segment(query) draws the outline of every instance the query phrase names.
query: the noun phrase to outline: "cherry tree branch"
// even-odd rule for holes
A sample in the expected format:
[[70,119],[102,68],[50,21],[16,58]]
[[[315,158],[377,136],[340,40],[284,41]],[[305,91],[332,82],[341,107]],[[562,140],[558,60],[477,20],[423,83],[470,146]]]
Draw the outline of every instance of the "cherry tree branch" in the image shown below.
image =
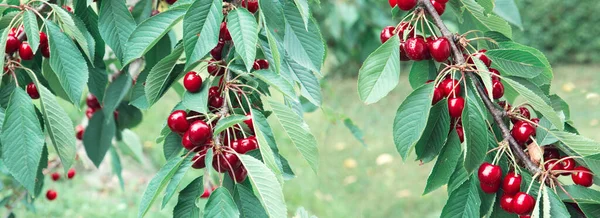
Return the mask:
[[[506,116],[506,112],[496,107],[486,93],[479,78],[472,72],[467,72],[467,75],[474,81],[477,91],[481,97],[486,107],[492,115],[496,123],[500,129],[504,138],[509,142],[509,145],[516,158],[522,163],[529,172],[535,175],[541,171],[537,165],[532,161],[530,160],[521,147],[512,136],[508,127],[505,125],[503,117]],[[455,42],[456,38],[448,29],[430,1],[431,0],[419,0],[419,4],[426,10],[444,37],[446,37],[450,43],[450,44],[454,59],[457,65],[462,65],[466,62],[461,52],[458,48]]]

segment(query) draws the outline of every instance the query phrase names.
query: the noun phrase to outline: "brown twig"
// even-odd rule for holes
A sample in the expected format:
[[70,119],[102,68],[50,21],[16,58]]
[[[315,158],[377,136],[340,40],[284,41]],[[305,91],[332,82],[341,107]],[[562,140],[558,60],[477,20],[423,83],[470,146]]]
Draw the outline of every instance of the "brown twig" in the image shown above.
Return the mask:
[[[512,151],[529,172],[534,175],[541,171],[537,165],[531,161],[512,136],[508,127],[505,125],[503,117],[507,114],[495,106],[494,104],[489,98],[481,84],[482,84],[478,77],[472,72],[467,72],[467,75],[472,79],[475,84],[477,91],[481,97],[486,107],[492,115],[496,123],[500,129],[504,138],[508,141]],[[429,0],[419,0],[419,4],[426,9],[428,13],[444,37],[446,37],[450,43],[451,48],[454,60],[457,65],[465,65],[465,60],[461,52],[458,48],[455,42],[455,35],[450,32],[437,12]]]

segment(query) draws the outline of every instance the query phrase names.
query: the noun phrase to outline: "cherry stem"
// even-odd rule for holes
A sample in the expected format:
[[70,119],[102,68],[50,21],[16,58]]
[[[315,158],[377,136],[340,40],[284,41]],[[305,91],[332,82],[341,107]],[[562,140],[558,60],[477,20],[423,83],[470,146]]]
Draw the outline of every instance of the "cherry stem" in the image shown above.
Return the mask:
[[[503,118],[506,114],[505,112],[498,109],[488,97],[481,84],[482,84],[478,77],[473,73],[469,72],[468,75],[475,83],[477,91],[484,102],[486,107],[492,115],[496,123],[501,130],[503,136],[509,143],[511,150],[524,165],[531,174],[537,174],[541,171],[537,165],[532,161],[528,157],[516,141],[512,136],[509,129],[505,124]],[[450,32],[437,12],[432,4],[430,0],[419,0],[419,4],[425,8],[431,17],[434,23],[438,28],[444,37],[448,38],[453,55],[453,57],[457,65],[464,65],[465,63],[462,53],[458,48],[455,42],[455,35]]]

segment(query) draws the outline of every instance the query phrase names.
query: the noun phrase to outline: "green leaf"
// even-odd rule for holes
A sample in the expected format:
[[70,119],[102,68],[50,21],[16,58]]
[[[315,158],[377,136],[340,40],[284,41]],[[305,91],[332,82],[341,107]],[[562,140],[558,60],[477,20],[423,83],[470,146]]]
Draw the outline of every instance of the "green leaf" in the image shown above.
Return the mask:
[[[550,189],[546,186],[544,186],[544,209],[545,211],[548,206],[549,208],[549,214],[551,215],[546,216],[546,215],[543,217],[568,217],[570,216],[568,211],[565,205],[561,200],[557,194],[552,190],[547,190]],[[546,198],[548,198],[548,202],[549,204],[547,207],[546,202]]]
[[123,141],[126,146],[124,147],[120,147],[123,152],[126,153],[131,153],[135,160],[136,159],[140,164],[144,158],[143,150],[143,146],[141,141],[137,134],[136,134],[132,131],[128,129],[124,129],[121,133],[123,137],[122,138]]
[[30,45],[33,52],[37,51],[38,47],[40,43],[40,39],[39,32],[40,32],[37,20],[35,13],[30,10],[25,10],[22,17],[23,19],[23,24],[25,32],[28,37],[27,36],[27,41]]
[[582,157],[594,155],[600,153],[600,143],[585,137],[571,133],[554,130],[549,131],[549,133],[561,142],[565,146],[569,149],[562,149],[562,145],[558,147],[569,155],[571,150],[576,153],[572,156],[582,156]]
[[124,66],[130,63],[134,60],[141,57],[145,54],[176,24],[182,19],[187,9],[175,8],[160,13],[147,19],[141,23],[137,27],[130,35],[125,46],[123,61],[123,66]]
[[558,141],[558,139],[551,134],[549,134],[547,130],[556,129],[550,122],[547,118],[543,117],[540,120],[539,125],[540,126],[536,128],[536,142],[540,145],[547,145],[552,144]]
[[300,117],[295,113],[288,107],[280,103],[270,100],[269,103],[272,108],[274,113],[278,119],[285,131],[288,136],[296,147],[307,161],[315,173],[317,172],[319,164],[318,161],[318,151],[316,138],[312,134],[308,126],[301,117]]
[[286,217],[287,211],[281,187],[277,182],[275,175],[260,161],[248,155],[238,155],[243,165],[248,170],[248,178],[255,189],[255,194],[262,204],[269,217]]
[[485,119],[482,115],[477,107],[477,103],[472,98],[466,99],[465,107],[463,111],[462,119],[465,141],[465,147],[466,147],[464,164],[465,168],[469,173],[478,168],[484,160],[488,149],[487,136],[488,133]]
[[425,130],[423,131],[423,135],[428,137],[423,137],[419,140],[415,146],[416,150],[417,158],[425,163],[429,162],[435,158],[439,154],[447,140],[450,129],[450,116],[448,110],[448,105],[447,100],[444,99],[432,107],[429,116]]
[[85,60],[77,47],[69,37],[63,33],[60,29],[54,22],[47,20],[46,24],[48,32],[50,51],[51,54],[50,59],[50,65],[52,69],[58,77],[59,81],[69,97],[69,100],[74,104],[78,104],[83,94],[83,90],[88,80],[88,67]]
[[183,148],[182,144],[181,143],[182,138],[178,134],[173,132],[169,132],[169,133],[165,138],[163,146],[163,150],[164,156],[166,160],[169,160],[175,157],[177,157]]
[[600,191],[581,186],[575,185],[568,185],[562,187],[565,189],[566,193],[561,189],[557,189],[558,195],[561,201],[567,202],[574,203],[573,199],[579,203],[600,204]]
[[495,0],[495,2],[494,13],[506,20],[508,22],[516,26],[522,30],[523,26],[521,18],[518,7],[515,3],[515,0]]
[[243,121],[247,120],[246,116],[242,115],[232,114],[219,120],[213,129],[213,136],[216,136],[223,131],[235,125],[243,122]]
[[198,92],[194,93],[189,92],[185,91],[183,95],[182,103],[185,108],[191,110],[201,113],[207,113],[208,111],[208,94],[211,82],[210,80],[206,80],[205,83]]
[[414,89],[418,88],[424,84],[429,80],[434,78],[437,74],[437,68],[434,61],[432,60],[428,60],[426,61],[416,61],[412,63],[411,70],[408,77],[410,85]]
[[227,16],[227,26],[232,38],[232,40],[236,47],[235,52],[240,56],[244,63],[248,73],[252,69],[256,54],[256,45],[258,41],[258,25],[254,16],[244,8],[238,8],[230,12]]
[[185,15],[183,22],[183,42],[185,46],[186,60],[186,66],[190,66],[205,57],[207,53],[211,50],[218,44],[221,20],[223,20],[222,7],[222,1],[218,0],[198,0],[191,5]]
[[151,70],[146,81],[145,92],[149,105],[152,105],[157,102],[162,95],[164,91],[168,87],[169,83],[169,79],[172,73],[180,73],[178,72],[174,72],[173,70],[178,59],[182,54],[184,50],[182,44],[179,44],[172,53],[167,56],[159,61]]
[[359,71],[358,80],[358,87],[360,99],[367,104],[375,103],[387,95],[390,91],[394,89],[398,83],[400,72],[399,45],[399,40],[397,35],[395,35],[387,41],[367,57]]
[[433,84],[429,83],[421,86],[408,95],[399,107],[396,113],[393,126],[393,135],[395,144],[398,151],[402,158],[406,160],[408,156],[421,137],[425,129],[429,115],[433,93]]
[[31,193],[31,195],[37,198],[40,194],[44,186],[45,174],[43,173],[44,171],[48,166],[48,149],[46,145],[44,145],[43,148],[37,171],[36,184],[35,183],[34,193]]
[[234,201],[232,197],[227,189],[223,187],[219,187],[211,193],[205,208],[204,218],[239,217],[240,214]]
[[294,74],[296,82],[301,85],[301,95],[311,102],[313,105],[320,106],[322,102],[322,98],[321,89],[319,82],[315,75],[309,70],[292,60],[289,60],[289,65],[291,70]]
[[2,154],[4,165],[15,179],[26,188],[29,193],[34,194],[37,172],[44,144],[44,136],[31,99],[21,88],[15,88],[11,96],[6,111],[1,135],[2,147]]
[[315,72],[320,73],[320,69],[324,61],[325,53],[325,46],[318,26],[314,19],[309,19],[308,25],[306,27],[299,11],[294,4],[285,4],[284,8],[285,22],[286,20],[285,30],[279,30],[285,33],[284,38],[284,47],[292,59],[302,66]]
[[469,15],[472,19],[477,29],[484,31],[490,30],[499,32],[505,35],[505,36],[512,37],[512,30],[509,24],[504,20],[495,14],[491,14],[488,16],[484,14],[484,8],[479,5],[475,0],[460,0],[464,4],[465,14],[465,15]]
[[99,12],[99,19],[98,23],[101,36],[114,52],[118,60],[122,60],[126,52],[126,48],[125,46],[130,36],[136,27],[136,23],[125,4],[125,1],[119,0],[103,0]]
[[423,195],[427,194],[433,191],[447,183],[452,175],[457,164],[461,153],[461,143],[459,138],[455,130],[452,130],[444,146],[441,151],[435,164],[427,180],[427,183]]
[[345,126],[349,129],[353,136],[365,147],[367,147],[367,145],[365,141],[364,140],[364,134],[362,130],[356,125],[354,123],[351,118],[345,118],[343,121]]
[[493,66],[497,68],[503,75],[516,76],[530,79],[539,75],[544,71],[548,69],[536,56],[531,53],[527,51],[515,49],[497,49],[495,50],[490,50],[485,53],[487,57],[488,57],[492,60]]
[[[259,12],[264,19],[262,19],[265,26],[265,30],[269,30],[268,31],[267,37],[273,38],[269,41],[275,41],[281,42],[283,39],[284,32],[286,24],[286,20],[284,16],[283,9],[283,2],[277,1],[259,1],[259,5],[260,9]],[[276,44],[272,44],[269,42],[269,45],[274,45],[270,47],[275,51],[278,49],[275,49]]]
[[152,68],[162,59],[168,55],[171,54],[172,48],[171,38],[174,38],[173,34],[169,34],[165,36],[144,56],[145,64],[144,70],[138,75],[137,79],[132,91],[131,98],[132,99],[131,104],[141,109],[148,109],[149,107],[145,93],[145,83],[147,79],[149,73]]
[[178,201],[173,211],[173,217],[184,218],[196,218],[200,217],[200,210],[196,204],[196,200],[201,196],[204,191],[203,182],[203,178],[204,177],[200,176],[188,184],[184,189],[179,192]]
[[241,214],[240,217],[249,218],[264,218],[268,217],[265,210],[262,206],[259,200],[253,193],[251,187],[247,187],[241,184],[236,184],[235,187],[236,193],[235,191],[234,198],[236,203]]
[[163,209],[173,196],[188,170],[190,169],[193,162],[192,160],[193,154],[187,157],[184,162],[180,165],[178,169],[170,180],[170,181],[166,188],[161,207],[161,209]]
[[258,142],[262,161],[267,165],[275,175],[280,184],[283,184],[283,180],[282,173],[283,169],[281,159],[276,159],[275,153],[277,152],[277,146],[273,135],[272,130],[267,121],[264,115],[259,111],[253,108],[251,112],[255,135]]
[[[6,43],[8,36],[8,34],[10,30],[10,28],[4,28],[0,36],[0,50],[5,51],[6,49]],[[0,66],[4,66],[5,62],[4,58],[0,58]],[[2,79],[4,73],[0,73],[0,81],[1,83]]]
[[251,74],[263,81],[279,91],[287,97],[292,99],[296,99],[298,97],[297,96],[293,87],[291,84],[278,74],[277,74],[270,70],[260,70],[252,72],[254,73]]
[[466,218],[475,217],[480,217],[480,206],[481,202],[479,196],[479,191],[480,187],[476,179],[472,179],[464,183],[460,187],[450,194],[448,200],[441,213],[441,217],[462,217]]
[[188,158],[180,157],[169,159],[165,164],[150,181],[143,195],[141,200],[140,205],[138,212],[138,217],[143,217],[148,211],[151,205],[156,198],[162,190],[167,184],[178,170],[179,168],[185,161],[190,162]]
[[43,59],[42,64],[42,75],[46,80],[48,83],[48,88],[53,91],[53,92],[56,96],[61,98],[67,100],[69,99],[68,95],[61,85],[57,75],[56,74],[52,69],[50,65],[50,63],[48,59]]
[[484,8],[484,15],[488,16],[490,12],[491,13],[494,7],[494,1],[496,0],[478,0],[477,2],[480,6]]
[[138,24],[142,22],[151,16],[152,10],[153,1],[138,1],[134,6],[131,12],[131,13],[134,18],[134,19]]
[[91,62],[93,62],[95,53],[95,41],[93,37],[87,29],[85,23],[80,19],[76,16],[57,5],[53,4],[48,4],[50,5],[60,21],[63,31],[68,35],[74,38],[75,40],[80,46],[85,54]]
[[105,113],[100,110],[95,112],[91,119],[90,119],[83,136],[83,142],[87,155],[97,168],[99,167],[106,153],[112,144],[112,140],[116,133],[116,124],[112,113],[106,118]]
[[479,71],[478,74],[482,81],[484,85],[484,88],[487,92],[487,97],[490,99],[494,99],[493,94],[493,85],[491,73],[485,64],[478,58],[474,58],[472,59],[478,71]]
[[113,113],[121,101],[127,94],[132,84],[132,79],[129,73],[124,73],[120,74],[115,80],[110,83],[106,91],[103,99],[104,99],[102,106],[104,112],[106,117],[112,117]]
[[503,83],[507,84],[516,90],[535,110],[539,112],[551,122],[555,126],[560,130],[564,130],[564,123],[549,104],[550,102],[546,95],[544,95],[542,91],[538,89],[533,85],[527,82],[526,80],[518,78],[513,78],[503,77]]
[[116,150],[112,145],[109,150],[110,151],[111,159],[111,164],[113,172],[117,177],[122,190],[124,190],[124,180],[122,174],[122,166],[120,158]]

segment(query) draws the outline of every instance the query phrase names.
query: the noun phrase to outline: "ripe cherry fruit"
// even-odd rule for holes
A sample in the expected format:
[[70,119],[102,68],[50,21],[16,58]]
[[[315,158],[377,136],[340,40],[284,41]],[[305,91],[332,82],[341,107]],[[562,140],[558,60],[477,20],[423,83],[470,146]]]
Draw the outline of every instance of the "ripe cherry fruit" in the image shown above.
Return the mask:
[[395,27],[393,26],[388,26],[383,28],[380,34],[380,40],[382,44],[386,42],[389,38],[391,38],[394,34]]
[[483,192],[486,193],[490,194],[495,193],[497,192],[500,186],[500,185],[499,181],[498,183],[490,184],[484,183],[480,183],[480,186]]
[[500,198],[500,207],[504,210],[509,213],[513,213],[513,207],[512,209],[513,199],[514,199],[513,195],[505,194]]
[[467,60],[469,64],[474,64],[473,59],[472,61],[473,56],[475,58],[479,58],[488,68],[490,67],[492,62],[484,53],[488,51],[484,49],[478,52],[473,54],[472,57],[468,57]]
[[10,54],[15,52],[20,49],[21,44],[20,40],[13,34],[14,35],[10,35],[9,33],[9,35],[6,42],[5,52]]
[[502,171],[500,166],[491,164],[488,162],[484,162],[480,167],[478,170],[478,177],[481,183],[492,184],[499,184],[502,176]]
[[232,144],[232,149],[239,153],[244,154],[248,152],[249,151],[254,150],[258,148],[258,143],[255,136],[250,136],[250,137],[242,139],[237,140],[236,142]]
[[177,0],[165,0],[167,4],[168,3],[170,5],[174,4]]
[[531,213],[535,205],[535,201],[533,197],[530,195],[523,192],[518,192],[513,198],[512,208],[514,213],[521,215],[526,215]]
[[460,89],[460,85],[458,80],[454,79],[444,79],[440,84],[440,86],[442,89],[444,96],[448,97],[453,96],[457,96],[461,94]]
[[438,38],[438,39],[430,41],[427,42],[428,48],[429,51],[432,58],[438,62],[443,62],[447,60],[450,56],[451,55],[450,44],[447,38],[443,37]]
[[213,160],[212,164],[214,169],[218,172],[222,173],[231,170],[229,169],[234,169],[238,168],[241,164],[240,160],[239,159],[236,154],[230,153],[224,153],[220,154],[213,157]]
[[19,56],[24,60],[29,60],[33,59],[34,54],[28,42],[23,42],[19,48]]
[[201,143],[193,143],[190,139],[189,135],[189,131],[188,131],[183,134],[181,143],[184,148],[191,151],[194,150],[194,151],[198,149],[196,148],[200,146],[198,145],[201,145]]
[[83,139],[83,135],[85,130],[83,126],[79,125],[76,128],[76,137],[78,140],[82,140]]
[[[574,159],[570,158],[566,158],[560,162],[561,165],[563,170],[567,171],[571,171],[575,169],[576,165],[576,163]],[[565,176],[571,174],[570,172],[564,172],[560,174]]]
[[404,38],[405,31],[410,31],[406,34],[409,38],[410,37],[414,36],[414,33],[415,31],[412,25],[408,22],[402,21],[401,23],[400,21],[399,28],[395,31],[397,31],[397,33],[402,40],[404,39],[403,36]]
[[259,7],[258,0],[242,0],[242,7],[247,8],[249,12],[254,13],[258,10]]
[[40,32],[39,35],[40,39],[39,43],[42,44],[46,44],[46,45],[48,44],[48,40],[47,36],[44,32]]
[[500,72],[496,69],[492,68],[488,68],[489,71],[492,75],[492,80],[495,81],[500,81],[500,78],[498,77],[500,74]]
[[192,167],[196,169],[200,169],[205,168],[205,158],[207,150],[207,147],[206,147],[199,152],[195,154],[195,155],[192,159],[193,165],[192,163]]
[[518,193],[520,190],[522,179],[521,175],[516,174],[513,172],[509,172],[505,177],[502,184],[502,190],[503,188],[505,194],[509,194],[512,195]]
[[572,179],[575,184],[580,185],[586,187],[590,187],[593,183],[593,176],[590,170],[582,166],[578,166],[574,168],[574,171],[572,175]]
[[67,178],[70,179],[71,179],[75,176],[76,172],[74,168],[72,168],[68,170],[67,174]]
[[435,89],[434,87],[434,91],[432,101],[432,105],[434,105],[438,102],[444,98],[443,92],[441,88],[440,87],[436,87]]
[[548,171],[552,172],[552,174],[557,175],[558,173],[554,171],[559,171],[563,170],[563,167],[561,163],[557,163],[557,160],[555,159],[551,159],[553,160],[548,160],[544,165],[545,169]]
[[243,121],[253,133],[254,131],[254,126],[252,116],[249,112],[248,114],[244,115],[246,116],[246,120]]
[[535,127],[530,124],[530,123],[523,121],[517,121],[519,122],[515,123],[511,131],[511,134],[516,141],[520,143],[524,143],[528,141],[531,135],[535,133]]
[[412,37],[407,39],[404,45],[407,57],[412,60],[417,61],[428,59],[429,55],[429,52],[425,41],[422,37],[418,36],[416,37]]
[[218,44],[210,51],[211,56],[216,60],[222,60],[222,51],[225,44],[223,40],[219,40]]
[[243,166],[233,170],[233,172],[229,171],[227,171],[230,178],[234,179],[236,183],[241,183],[246,179],[247,175],[247,170]]
[[204,121],[200,120],[193,122],[190,126],[188,132],[190,141],[195,144],[201,144],[207,142],[210,137],[212,133],[211,128]]
[[215,96],[209,99],[209,105],[211,108],[212,109],[217,109],[223,106],[224,102],[224,98],[219,96]]
[[214,60],[216,59],[211,59],[207,67],[207,71],[210,75],[215,76],[220,76],[224,74],[224,68],[221,68],[219,65],[219,61]]
[[91,108],[96,109],[102,108],[98,100],[94,95],[90,94],[88,94],[86,98],[86,105]]
[[559,152],[556,148],[546,147],[544,149],[544,159],[548,160],[553,159],[558,159],[560,156]]
[[445,7],[446,7],[445,3],[441,3],[440,1],[435,0],[431,0],[431,3],[434,7],[436,11],[439,15],[442,15],[445,11]]
[[57,196],[57,192],[55,190],[51,189],[49,189],[46,194],[47,199],[51,201],[55,199],[56,199]]
[[462,126],[458,125],[456,127],[457,136],[458,134],[459,138],[459,139],[462,144],[464,141],[464,131]]
[[417,4],[417,0],[397,0],[397,6],[402,10],[407,11],[413,9]]
[[225,41],[229,41],[232,40],[231,36],[229,30],[228,32],[227,24],[226,22],[222,22],[220,28],[220,30],[219,37]]
[[51,175],[52,180],[55,181],[56,181],[60,179],[60,174],[57,172],[53,173]]
[[493,97],[494,99],[498,99],[502,97],[503,97],[504,93],[504,87],[502,83],[498,80],[493,80],[492,85],[492,91]]
[[388,0],[388,2],[391,8],[394,8],[397,4],[397,0]]
[[460,97],[452,97],[448,99],[448,101],[449,113],[452,118],[457,118],[461,117],[464,107],[465,102],[464,98]]
[[184,80],[183,82],[184,86],[188,92],[194,93],[199,91],[202,85],[202,78],[194,71],[190,71],[184,76]]
[[184,133],[188,130],[189,126],[189,124],[187,120],[187,113],[183,110],[176,110],[171,113],[168,118],[167,123],[172,132],[179,133]]
[[26,87],[26,91],[31,98],[34,99],[39,99],[40,96],[36,86],[33,82],[31,83],[29,83]]

